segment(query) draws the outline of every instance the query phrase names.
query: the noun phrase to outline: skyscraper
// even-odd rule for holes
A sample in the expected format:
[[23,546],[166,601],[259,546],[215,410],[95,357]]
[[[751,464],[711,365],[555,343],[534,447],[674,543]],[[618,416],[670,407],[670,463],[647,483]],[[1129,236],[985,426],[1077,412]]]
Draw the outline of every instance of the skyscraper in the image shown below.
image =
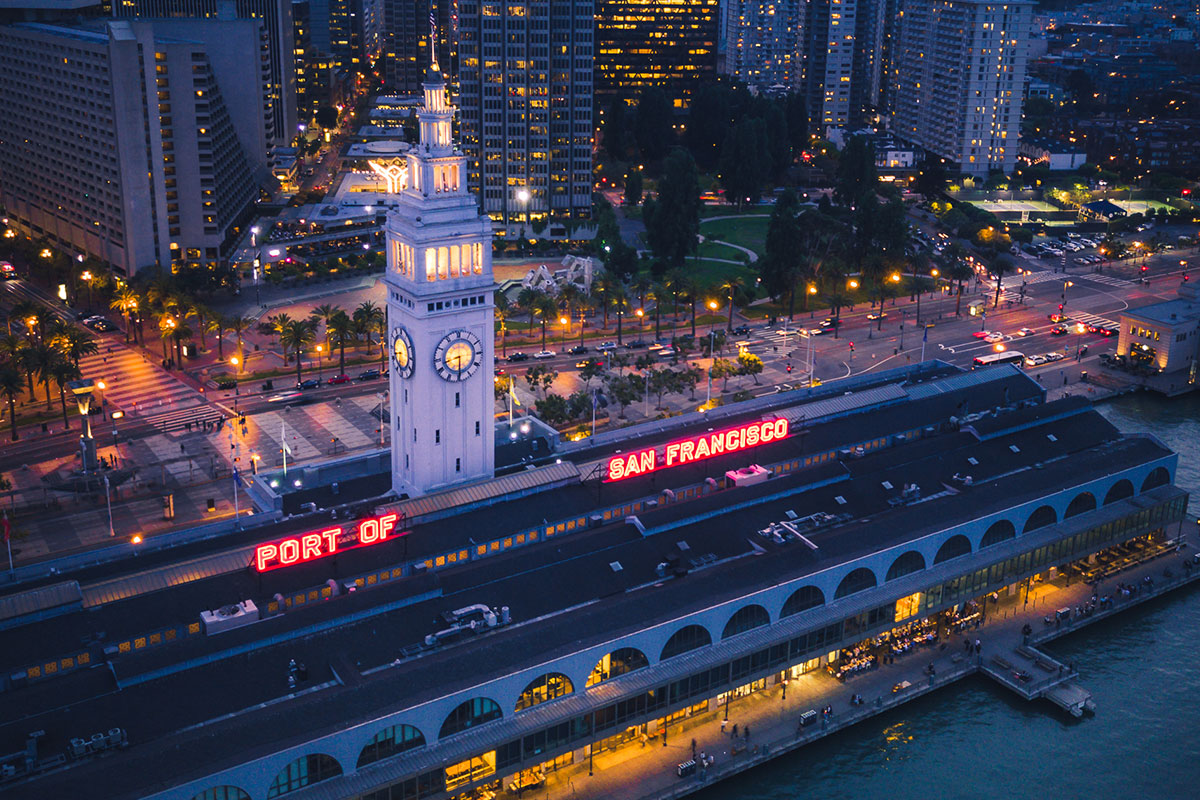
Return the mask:
[[111,21],[72,26],[29,24],[0,27],[0,158],[0,172],[4,177],[0,198],[10,219],[29,236],[112,264],[118,273],[128,277],[149,266],[175,271],[220,267],[239,227],[252,211],[260,183],[267,177],[264,89],[270,76],[260,48],[261,28],[250,21],[187,20]]
[[804,8],[804,0],[728,0],[724,8],[723,28],[725,32],[724,71],[749,85],[764,88],[780,86],[792,91],[800,82],[802,54],[801,50]]
[[123,0],[113,4],[113,13],[115,17],[162,18],[249,19],[259,20],[268,43],[270,92],[267,98],[273,122],[269,137],[271,145],[287,146],[297,134],[297,119],[293,30],[291,0]]
[[827,128],[852,128],[862,125],[870,113],[879,104],[882,66],[881,53],[884,40],[885,0],[807,0],[804,20],[804,46],[803,85],[813,126],[822,136]]
[[479,190],[481,206],[496,224],[512,235],[535,236],[543,222],[551,222],[550,235],[557,234],[553,222],[590,216],[592,187],[591,168],[593,85],[593,0],[533,0],[518,6],[494,0],[462,0],[459,14],[461,119],[463,145],[469,159],[471,186]]
[[1016,161],[1032,7],[1031,0],[997,3],[986,0],[905,0],[899,15],[898,38],[893,55],[893,133],[941,157],[965,174],[986,175],[991,169],[1011,173]]
[[381,45],[384,62],[384,80],[387,88],[398,93],[418,93],[422,91],[422,83],[430,56],[431,21],[436,22],[436,57],[453,90],[458,67],[457,0],[378,0],[382,7]]
[[720,0],[595,0],[595,89],[597,97],[606,98],[635,99],[645,87],[659,86],[682,107],[698,83],[713,80],[717,74],[720,19]]
[[408,153],[405,169],[396,173],[405,185],[398,198],[398,209],[388,215],[386,230],[388,268],[385,276],[392,362],[389,372],[392,429],[392,485],[397,494],[417,495],[453,484],[493,477],[495,443],[492,369],[494,348],[493,289],[490,223],[480,212],[467,184],[467,158],[455,145],[451,133],[454,108],[448,104],[444,79],[436,64],[428,70],[424,88],[424,106],[418,111],[419,144]]

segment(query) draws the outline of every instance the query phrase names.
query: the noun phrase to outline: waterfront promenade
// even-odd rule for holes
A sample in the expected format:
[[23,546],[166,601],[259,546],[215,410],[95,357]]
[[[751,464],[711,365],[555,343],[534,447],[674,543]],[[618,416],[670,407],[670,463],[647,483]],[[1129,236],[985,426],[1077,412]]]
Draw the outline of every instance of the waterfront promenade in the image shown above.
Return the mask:
[[[670,725],[665,738],[656,736],[643,745],[636,741],[596,755],[590,769],[587,757],[549,774],[543,787],[520,794],[526,800],[552,800],[558,798],[661,800],[684,796],[700,789],[973,674],[981,672],[1024,697],[1039,697],[1058,684],[1080,683],[1086,689],[1086,675],[1077,675],[1070,664],[1060,664],[1045,650],[1033,651],[1043,663],[1040,667],[1025,654],[1022,630],[1026,623],[1035,630],[1030,643],[1034,647],[1200,580],[1200,568],[1184,569],[1183,560],[1192,558],[1194,544],[1115,574],[1098,585],[1044,583],[1030,589],[1028,603],[1014,599],[990,605],[985,623],[938,645],[914,651],[841,683],[820,669],[766,689],[706,711]],[[1114,597],[1111,606],[1072,621],[1047,626],[1044,620],[1058,609],[1085,605],[1093,594]],[[692,758],[692,741],[697,751],[716,758],[708,773],[681,778],[676,775],[677,765]],[[998,659],[1032,675],[1029,682],[1019,681],[992,659]],[[962,638],[981,642],[981,654],[967,657]],[[1140,585],[1139,593],[1125,598],[1116,589],[1117,583]],[[801,713],[815,709],[819,719],[812,725],[799,727]],[[821,722],[821,709],[831,705],[833,713],[828,722]],[[1047,702],[1042,709],[1049,714],[1067,714]],[[1099,713],[1104,713],[1105,697],[1094,697]],[[854,707],[849,701],[855,693],[866,701]],[[906,680],[911,685],[899,691],[892,690]],[[747,741],[741,735],[748,725],[751,735]],[[1142,585],[1145,577],[1153,579],[1153,587]],[[739,735],[736,740],[730,735],[736,723]],[[932,662],[935,673],[932,680],[927,671]],[[721,722],[729,713],[724,732]]]

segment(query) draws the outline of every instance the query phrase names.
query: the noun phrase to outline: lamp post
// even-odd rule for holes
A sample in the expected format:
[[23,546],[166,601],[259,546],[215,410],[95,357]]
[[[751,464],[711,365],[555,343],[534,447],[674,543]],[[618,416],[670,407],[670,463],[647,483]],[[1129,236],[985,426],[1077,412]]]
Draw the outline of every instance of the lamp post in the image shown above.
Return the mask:
[[562,332],[561,336],[560,349],[562,353],[566,353],[565,342],[569,324],[569,318],[564,315],[559,317],[559,322],[562,327]]
[[1078,362],[1081,358],[1081,341],[1082,335],[1086,329],[1084,324],[1081,322],[1075,325],[1077,337],[1077,346],[1076,359]]
[[115,534],[113,523],[111,504],[110,485],[109,477],[106,473],[103,478],[106,494],[106,501],[108,517],[109,531],[109,536],[114,538]]
[[531,196],[529,190],[523,187],[519,189],[516,195],[521,204],[521,210],[520,219],[522,224],[521,229],[521,234],[520,238],[524,238],[524,226],[527,216],[528,203]]
[[251,247],[257,246],[257,236],[261,233],[261,229],[257,226],[253,226],[251,229]]
[[80,438],[80,450],[82,462],[82,469],[84,474],[95,471],[97,467],[96,446],[92,436],[89,411],[92,398],[92,393],[96,386],[95,382],[91,379],[81,379],[68,382],[67,387],[75,397],[82,422],[82,432]]
[[233,376],[235,395],[235,415],[238,415],[238,409],[240,393],[238,379],[238,368],[241,361],[237,355],[230,357],[229,362],[234,369],[233,372]]
[[643,334],[643,329],[645,313],[643,308],[640,307],[634,311],[638,319],[638,335],[640,339]]
[[316,345],[316,349],[318,357],[318,385],[321,381],[322,375],[322,363],[323,345],[320,344]]
[[92,309],[92,284],[93,276],[90,270],[86,270],[81,273],[80,278],[86,283],[88,294],[88,302],[87,307],[89,311]]
[[707,305],[714,314],[710,334],[715,331],[716,316],[715,313],[718,308],[719,308],[718,303],[714,300],[710,300]]

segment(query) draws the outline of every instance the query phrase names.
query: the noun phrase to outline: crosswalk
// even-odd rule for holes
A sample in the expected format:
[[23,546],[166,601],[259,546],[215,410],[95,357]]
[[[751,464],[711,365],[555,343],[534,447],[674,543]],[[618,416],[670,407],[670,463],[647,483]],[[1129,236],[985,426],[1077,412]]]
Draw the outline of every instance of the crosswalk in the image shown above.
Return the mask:
[[1074,322],[1081,322],[1087,325],[1098,325],[1117,326],[1116,322],[1100,315],[1094,314],[1089,312],[1075,311],[1067,310],[1067,316]]
[[199,406],[192,406],[159,413],[145,414],[138,418],[163,433],[188,429],[189,423],[193,428],[200,426],[205,422],[213,423],[224,418],[224,413],[206,404]]
[[80,367],[82,375],[104,385],[101,394],[109,409],[120,409],[127,414],[147,418],[204,405],[205,401],[200,393],[172,376],[139,353],[133,351],[120,342],[107,342],[100,340],[98,353],[81,358]]
[[1048,271],[1036,271],[1027,275],[1013,276],[1005,276],[1005,285],[1020,287],[1021,283],[1030,285],[1043,282],[1054,281],[1061,281],[1070,280],[1069,276],[1065,276],[1061,274]]
[[1081,277],[1085,280],[1108,285],[1110,286],[1124,288],[1129,286],[1133,283],[1131,281],[1110,275],[1093,273]]

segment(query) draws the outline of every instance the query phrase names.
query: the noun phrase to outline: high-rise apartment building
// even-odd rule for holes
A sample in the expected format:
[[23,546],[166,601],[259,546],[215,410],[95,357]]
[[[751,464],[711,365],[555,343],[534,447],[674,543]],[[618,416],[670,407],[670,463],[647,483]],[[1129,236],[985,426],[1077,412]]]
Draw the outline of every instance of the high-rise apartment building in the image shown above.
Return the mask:
[[595,90],[598,98],[635,99],[645,87],[662,87],[678,106],[683,106],[698,83],[714,80],[717,73],[719,31],[721,24],[721,0],[595,0]]
[[728,0],[723,11],[724,71],[739,81],[758,88],[782,87],[788,90],[797,88],[802,72],[802,39],[804,8],[804,0]]
[[384,79],[386,87],[398,93],[420,94],[430,56],[431,19],[436,22],[436,60],[450,80],[452,94],[458,67],[458,41],[457,18],[460,12],[457,0],[378,0],[382,7],[381,44],[384,67]]
[[249,213],[268,174],[264,96],[270,73],[261,44],[261,27],[247,20],[107,20],[72,27],[27,23],[0,28],[0,172],[3,176],[0,200],[17,227],[36,240],[44,238],[61,248],[106,261],[125,277],[156,266],[169,271],[219,267]]
[[513,235],[535,235],[525,224],[590,216],[592,187],[591,170],[593,85],[593,0],[532,0],[519,6],[495,0],[463,0],[459,6],[461,121],[462,144],[469,158],[470,185],[478,191],[482,209],[501,230]]
[[269,83],[268,101],[273,121],[269,144],[277,146],[288,145],[298,132],[297,119],[292,9],[291,0],[124,0],[113,5],[114,17],[163,18],[258,19],[268,43]]
[[984,175],[995,169],[1011,174],[1016,162],[1029,37],[1033,4],[1030,0],[1000,3],[983,0],[905,0],[899,15],[898,38],[893,57],[893,133],[945,159],[965,174]]
[[804,41],[803,86],[813,127],[822,136],[828,128],[846,129],[861,126],[879,103],[882,68],[881,52],[884,40],[885,0],[807,0],[804,16]]

